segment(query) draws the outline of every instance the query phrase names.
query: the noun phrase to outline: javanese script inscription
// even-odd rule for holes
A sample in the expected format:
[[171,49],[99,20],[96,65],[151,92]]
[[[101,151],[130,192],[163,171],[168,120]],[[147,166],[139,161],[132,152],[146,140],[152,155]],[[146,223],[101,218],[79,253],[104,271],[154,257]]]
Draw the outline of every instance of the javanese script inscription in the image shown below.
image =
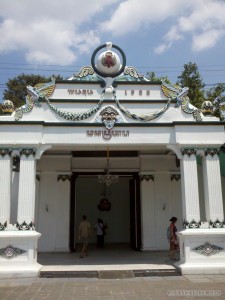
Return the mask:
[[113,137],[129,137],[129,131],[123,130],[87,130],[87,133],[86,133],[88,137],[101,137],[105,140],[109,140]]
[[68,89],[67,91],[69,95],[91,95],[93,94],[93,90],[85,89]]
[[[121,92],[125,93],[124,94],[124,96],[130,97],[135,96],[141,97],[148,96],[146,97],[150,96],[150,90],[125,90]],[[67,89],[68,96],[69,95],[85,95],[83,96],[93,95],[94,93],[94,91],[90,89]]]

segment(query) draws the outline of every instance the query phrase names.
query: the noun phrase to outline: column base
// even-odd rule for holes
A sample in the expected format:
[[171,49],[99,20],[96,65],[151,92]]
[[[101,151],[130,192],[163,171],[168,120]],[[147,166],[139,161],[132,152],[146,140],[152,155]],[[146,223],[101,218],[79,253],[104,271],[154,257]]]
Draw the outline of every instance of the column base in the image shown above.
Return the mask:
[[180,271],[182,275],[219,275],[220,274],[224,275],[225,273],[225,264],[215,264],[211,265],[207,264],[197,264],[199,265],[189,263],[181,264],[178,262],[179,263],[175,263],[175,265]]
[[6,278],[29,277],[38,277],[42,265],[37,263],[37,242],[41,234],[35,231],[1,231],[0,234],[0,278]]
[[4,268],[0,267],[0,279],[20,278],[37,278],[39,275],[40,271],[43,266],[37,263],[33,266],[24,266],[22,267],[16,266],[12,268],[13,267],[8,267]]
[[204,275],[209,274],[225,274],[225,228],[219,228],[217,229],[187,229],[182,231],[178,233],[180,245],[180,261],[175,264],[180,270],[183,275],[194,274],[200,274]]

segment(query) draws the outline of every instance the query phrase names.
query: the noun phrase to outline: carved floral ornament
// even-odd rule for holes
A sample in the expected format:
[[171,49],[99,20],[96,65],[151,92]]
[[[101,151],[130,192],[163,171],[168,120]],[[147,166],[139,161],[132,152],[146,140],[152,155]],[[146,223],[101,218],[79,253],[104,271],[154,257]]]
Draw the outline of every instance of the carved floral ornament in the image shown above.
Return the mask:
[[7,259],[12,259],[26,252],[26,251],[19,248],[15,247],[11,245],[6,246],[5,248],[1,248],[0,251],[0,256],[1,256]]
[[202,245],[198,246],[194,248],[193,247],[193,251],[194,251],[198,253],[206,256],[210,256],[214,254],[216,254],[221,251],[224,250],[223,248],[216,245],[214,245],[209,242],[206,242]]
[[20,156],[24,156],[28,157],[31,156],[35,156],[36,152],[36,149],[30,149],[32,148],[28,149],[29,148],[25,149],[20,149]]
[[224,228],[225,226],[225,220],[221,221],[217,219],[215,221],[211,221],[210,219],[209,224],[212,229],[213,228]]
[[1,157],[5,157],[6,155],[11,156],[12,152],[12,149],[10,148],[1,148],[0,151],[0,155]]
[[7,220],[5,223],[1,223],[0,221],[0,231],[6,230],[5,229],[7,226]]
[[218,148],[208,148],[204,150],[205,156],[210,155],[212,157],[215,155],[219,155],[220,151],[220,149]]
[[31,230],[35,230],[35,224],[32,222],[29,223],[29,224],[24,221],[24,222],[20,224],[17,222],[16,226],[18,230],[25,231]]
[[200,228],[201,224],[201,223],[200,219],[199,221],[195,221],[194,219],[190,222],[189,222],[185,220],[184,220],[183,224],[184,228],[189,229],[187,228],[195,229]]
[[196,156],[197,152],[197,150],[195,149],[182,148],[181,151],[181,152],[183,156],[186,155],[189,157],[193,156],[192,155]]
[[[14,156],[14,157],[19,155],[21,156],[25,155],[23,156],[29,157],[30,155],[35,156],[36,152],[36,149],[34,148],[0,148],[0,156],[4,157],[4,156],[8,155],[9,156]],[[19,152],[16,155],[12,153],[14,152],[13,151]]]

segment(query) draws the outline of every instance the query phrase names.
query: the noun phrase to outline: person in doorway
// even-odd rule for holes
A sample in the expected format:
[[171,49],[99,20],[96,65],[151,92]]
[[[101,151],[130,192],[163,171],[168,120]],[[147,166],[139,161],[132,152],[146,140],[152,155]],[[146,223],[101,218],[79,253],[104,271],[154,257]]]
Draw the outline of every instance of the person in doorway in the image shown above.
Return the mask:
[[89,240],[91,236],[91,228],[90,224],[87,220],[86,214],[85,216],[84,214],[81,223],[79,224],[78,235],[78,239],[82,241],[82,247],[80,255],[80,258],[83,258],[84,256],[88,256],[88,248]]
[[97,247],[100,248],[104,247],[104,240],[106,225],[104,225],[103,220],[99,218],[98,217],[97,223],[94,228],[96,230],[97,242]]
[[176,217],[172,217],[170,220],[171,223],[169,227],[169,235],[170,249],[169,256],[171,260],[175,261],[177,260],[175,256],[176,253],[179,248],[179,246],[177,236],[177,229],[176,225],[177,219]]

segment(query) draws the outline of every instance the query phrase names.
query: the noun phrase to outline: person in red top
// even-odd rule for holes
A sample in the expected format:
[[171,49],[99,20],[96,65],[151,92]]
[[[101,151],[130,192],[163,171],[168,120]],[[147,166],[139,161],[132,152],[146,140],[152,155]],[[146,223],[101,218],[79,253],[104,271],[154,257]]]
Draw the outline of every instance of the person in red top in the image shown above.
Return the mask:
[[170,225],[170,240],[169,238],[170,246],[170,251],[169,256],[171,259],[172,260],[176,261],[175,254],[179,248],[179,246],[177,236],[177,230],[176,225],[177,219],[176,217],[172,217],[170,220],[171,224]]

